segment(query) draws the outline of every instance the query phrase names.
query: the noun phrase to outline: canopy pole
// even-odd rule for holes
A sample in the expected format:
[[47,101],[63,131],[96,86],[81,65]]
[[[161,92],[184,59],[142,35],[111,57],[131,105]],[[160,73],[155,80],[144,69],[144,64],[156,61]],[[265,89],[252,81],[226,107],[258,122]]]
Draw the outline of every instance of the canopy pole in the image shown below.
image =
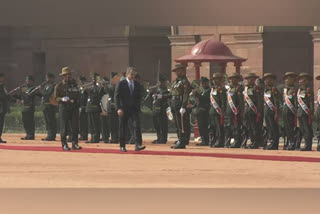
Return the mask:
[[201,63],[194,63],[195,71],[195,80],[200,80],[200,69]]
[[236,68],[236,72],[240,74],[240,72],[242,64],[241,62],[235,62],[234,65]]

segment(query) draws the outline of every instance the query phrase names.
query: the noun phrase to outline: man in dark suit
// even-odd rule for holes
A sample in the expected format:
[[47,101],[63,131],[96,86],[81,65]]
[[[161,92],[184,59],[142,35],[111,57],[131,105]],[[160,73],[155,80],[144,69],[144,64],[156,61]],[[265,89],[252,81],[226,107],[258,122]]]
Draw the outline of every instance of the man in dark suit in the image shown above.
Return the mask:
[[145,146],[142,146],[142,138],[140,128],[140,120],[139,116],[141,101],[141,95],[140,84],[134,80],[136,72],[134,68],[128,66],[126,74],[126,78],[120,81],[116,87],[115,94],[115,99],[116,107],[120,122],[120,149],[123,153],[127,151],[125,146],[127,133],[129,131],[128,126],[128,121],[131,120],[133,127],[133,134],[135,138],[135,151],[139,151],[145,149]]

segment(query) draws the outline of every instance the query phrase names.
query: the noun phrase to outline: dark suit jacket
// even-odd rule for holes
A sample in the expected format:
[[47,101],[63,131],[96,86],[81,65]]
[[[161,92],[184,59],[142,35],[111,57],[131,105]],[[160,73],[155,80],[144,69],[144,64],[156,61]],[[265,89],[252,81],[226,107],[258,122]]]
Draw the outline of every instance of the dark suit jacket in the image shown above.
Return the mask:
[[116,110],[121,109],[126,113],[127,112],[139,112],[140,110],[140,101],[141,97],[140,95],[141,91],[140,89],[140,85],[138,82],[134,81],[134,90],[132,95],[131,96],[130,91],[128,83],[126,79],[124,79],[118,83],[116,87],[114,97],[116,106]]

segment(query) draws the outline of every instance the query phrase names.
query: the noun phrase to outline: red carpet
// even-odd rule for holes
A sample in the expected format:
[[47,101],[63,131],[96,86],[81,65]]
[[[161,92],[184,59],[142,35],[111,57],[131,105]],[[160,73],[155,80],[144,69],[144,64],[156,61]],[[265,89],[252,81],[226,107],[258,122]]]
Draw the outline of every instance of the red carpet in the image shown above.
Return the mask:
[[200,153],[194,152],[172,151],[173,152],[165,151],[143,151],[137,152],[133,151],[129,151],[126,153],[120,152],[119,149],[112,149],[90,148],[83,148],[82,150],[74,151],[64,151],[59,147],[37,146],[24,146],[0,145],[0,149],[11,150],[37,151],[65,152],[88,153],[96,153],[119,154],[125,154],[148,155],[181,156],[190,156],[205,157],[226,158],[243,159],[258,160],[281,161],[309,162],[320,162],[320,158],[314,157],[287,156],[273,155],[262,155],[240,154],[216,153]]

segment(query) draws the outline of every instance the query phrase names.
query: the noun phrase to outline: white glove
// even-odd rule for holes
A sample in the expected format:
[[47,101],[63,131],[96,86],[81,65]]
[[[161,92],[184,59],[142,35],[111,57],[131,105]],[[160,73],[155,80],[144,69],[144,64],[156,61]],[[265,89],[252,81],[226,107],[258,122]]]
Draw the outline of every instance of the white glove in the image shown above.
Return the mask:
[[184,115],[183,114],[187,111],[186,110],[185,108],[181,108],[180,110],[180,114]]
[[62,98],[62,99],[63,102],[67,102],[71,99],[67,96],[66,96]]

